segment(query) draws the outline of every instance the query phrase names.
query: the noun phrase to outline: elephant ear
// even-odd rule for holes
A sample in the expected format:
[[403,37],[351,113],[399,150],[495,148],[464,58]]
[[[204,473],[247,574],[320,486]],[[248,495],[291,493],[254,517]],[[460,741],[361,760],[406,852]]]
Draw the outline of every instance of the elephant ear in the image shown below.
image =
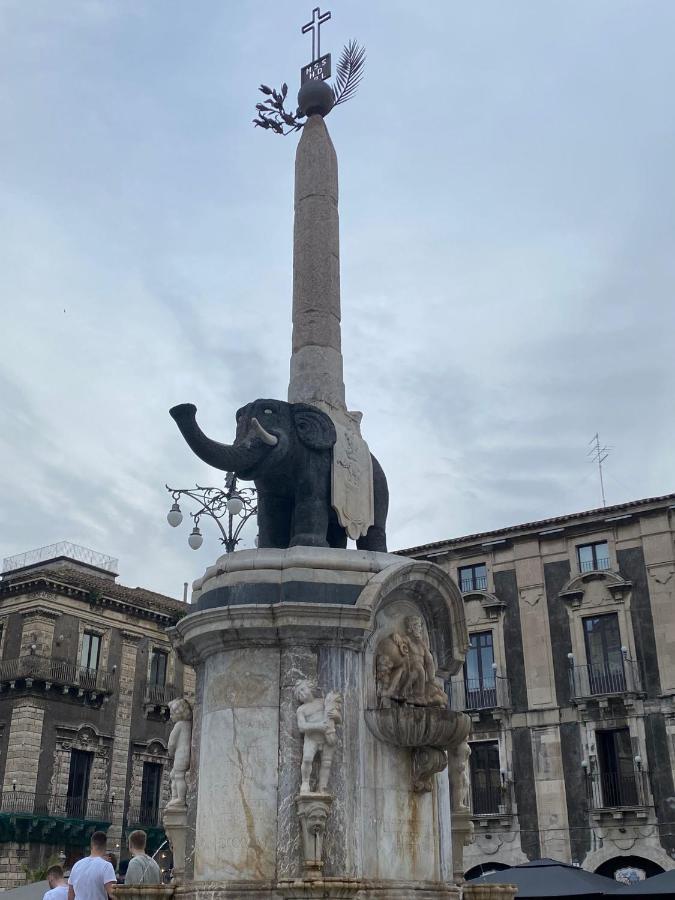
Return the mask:
[[328,450],[336,443],[337,437],[334,424],[328,415],[315,407],[302,403],[291,404],[291,409],[295,428],[300,441],[306,446],[314,450]]

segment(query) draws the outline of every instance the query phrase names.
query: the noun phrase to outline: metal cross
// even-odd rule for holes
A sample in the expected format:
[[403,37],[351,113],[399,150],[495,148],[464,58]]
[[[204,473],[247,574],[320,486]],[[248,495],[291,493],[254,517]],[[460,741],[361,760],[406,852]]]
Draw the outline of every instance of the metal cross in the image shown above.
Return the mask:
[[331,18],[331,11],[321,14],[319,6],[312,10],[312,20],[301,27],[302,34],[312,31],[312,62],[321,56],[320,45],[320,26]]

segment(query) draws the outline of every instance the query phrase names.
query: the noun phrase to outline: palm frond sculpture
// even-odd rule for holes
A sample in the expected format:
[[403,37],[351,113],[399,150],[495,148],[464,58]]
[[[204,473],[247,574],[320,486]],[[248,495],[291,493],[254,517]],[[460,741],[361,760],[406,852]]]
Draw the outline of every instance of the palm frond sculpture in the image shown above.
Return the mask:
[[335,83],[332,87],[335,100],[335,106],[348,100],[354,95],[363,77],[366,57],[365,47],[361,46],[354,40],[350,40],[343,49],[337,65]]

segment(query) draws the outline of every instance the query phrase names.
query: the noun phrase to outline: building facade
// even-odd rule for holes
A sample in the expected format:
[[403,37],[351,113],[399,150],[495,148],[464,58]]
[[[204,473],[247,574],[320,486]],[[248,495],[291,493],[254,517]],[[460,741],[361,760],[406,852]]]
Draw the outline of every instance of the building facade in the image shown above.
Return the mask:
[[184,602],[139,588],[124,587],[116,582],[116,560],[65,542],[5,560],[0,590],[0,889],[18,886],[55,860],[70,865],[82,855],[95,828],[108,830],[109,846],[123,859],[127,856],[125,834],[139,826],[148,832],[151,850],[164,840],[159,813],[168,793],[168,702],[176,696],[194,694],[194,673],[180,662],[172,650],[165,631],[190,609]]
[[547,856],[612,876],[617,869],[632,865],[651,875],[675,866],[675,494],[411,548],[402,554],[441,565],[457,580],[464,598],[470,645],[463,670],[453,677],[449,690],[451,706],[468,712],[472,718],[470,772],[474,841],[465,848],[465,866],[469,876]]

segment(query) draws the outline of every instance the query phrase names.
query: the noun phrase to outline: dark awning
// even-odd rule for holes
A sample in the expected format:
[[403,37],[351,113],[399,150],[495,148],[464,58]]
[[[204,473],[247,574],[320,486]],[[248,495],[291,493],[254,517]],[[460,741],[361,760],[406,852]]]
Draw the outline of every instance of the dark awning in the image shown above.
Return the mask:
[[600,898],[614,893],[616,882],[607,877],[587,872],[581,868],[551,859],[541,859],[495,872],[469,880],[471,884],[507,883],[518,885],[518,900],[553,897],[577,897]]

